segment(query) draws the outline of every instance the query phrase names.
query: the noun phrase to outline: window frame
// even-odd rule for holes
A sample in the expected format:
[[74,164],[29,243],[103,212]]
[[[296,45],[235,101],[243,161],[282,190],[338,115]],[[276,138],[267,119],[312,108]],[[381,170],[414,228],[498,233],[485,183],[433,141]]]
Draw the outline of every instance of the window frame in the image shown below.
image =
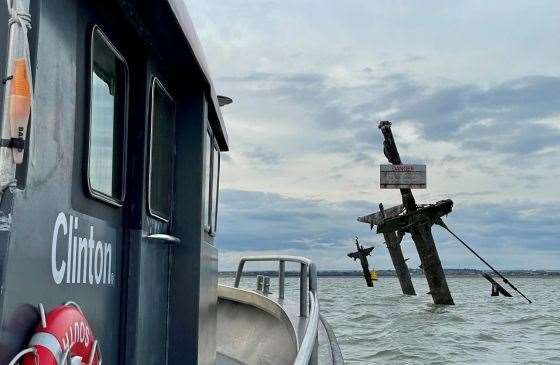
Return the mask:
[[[205,133],[209,138],[209,145],[204,144],[204,158],[206,164],[206,152],[210,153],[209,163],[208,186],[208,197],[203,190],[204,202],[203,200],[203,206],[208,200],[208,211],[203,216],[204,221],[203,222],[204,231],[212,237],[216,237],[217,227],[217,208],[219,200],[219,192],[220,172],[221,162],[220,149],[211,127],[207,127]],[[216,161],[216,155],[218,155],[218,165],[216,189],[214,192],[214,168]],[[214,206],[212,197],[215,195],[216,199],[216,203]],[[206,171],[204,169],[204,175],[206,175]],[[204,205],[202,211],[204,212]]]
[[[211,236],[215,236],[217,232],[217,218],[219,198],[220,182],[221,156],[219,146],[215,138],[212,135],[212,144],[211,169],[211,177],[210,200],[210,215],[210,229],[209,233]],[[217,164],[218,162],[216,178],[217,176],[217,181],[215,186],[216,190],[213,192],[214,184],[214,165],[216,162],[216,154],[217,156]],[[215,194],[215,205],[212,198]]]
[[[150,127],[149,140],[148,163],[148,170],[147,177],[148,181],[147,198],[148,213],[152,216],[165,222],[165,223],[169,223],[173,216],[173,204],[171,205],[168,218],[164,217],[152,210],[151,203],[151,188],[152,160],[153,138],[155,103],[155,95],[156,85],[160,87],[160,88],[169,98],[173,103],[174,109],[174,122],[176,125],[176,107],[175,100],[171,94],[158,77],[154,76],[151,83],[150,99]],[[171,173],[171,187],[174,195],[174,185],[175,169],[174,167],[175,157],[174,155],[172,164],[173,166]]]
[[[129,93],[129,69],[128,64],[125,58],[113,44],[107,35],[104,33],[99,25],[94,25],[91,32],[90,43],[89,70],[89,105],[88,109],[87,136],[86,166],[86,175],[87,189],[90,196],[95,199],[99,200],[115,207],[122,207],[124,203],[126,195],[126,183],[128,139]],[[124,102],[122,124],[122,139],[123,145],[122,149],[121,186],[121,193],[119,197],[110,196],[93,188],[91,184],[90,167],[91,141],[92,119],[93,100],[92,99],[93,89],[94,49],[94,38],[97,34],[109,49],[122,63],[125,69]]]
[[[203,144],[204,156],[204,164],[206,163],[206,153],[210,152],[209,165],[208,169],[209,173],[206,177],[206,167],[205,164],[203,170],[204,178],[205,180],[208,176],[208,181],[204,183],[208,185],[208,195],[205,197],[206,193],[204,190],[206,187],[203,183],[203,194],[204,198],[202,210],[204,231],[211,235],[212,231],[211,222],[211,215],[212,209],[211,205],[212,187],[212,157],[213,151],[214,137],[211,128],[207,127],[205,130],[204,145]],[[204,203],[205,205],[208,200],[208,210],[204,213]],[[206,137],[209,137],[209,142],[210,150],[206,149],[209,147],[206,144]]]

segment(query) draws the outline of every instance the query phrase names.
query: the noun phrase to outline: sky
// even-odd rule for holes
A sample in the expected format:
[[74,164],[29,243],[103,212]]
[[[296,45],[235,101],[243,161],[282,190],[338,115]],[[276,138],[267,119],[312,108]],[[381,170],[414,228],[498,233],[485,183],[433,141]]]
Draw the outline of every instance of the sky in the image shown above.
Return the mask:
[[[379,120],[390,120],[403,163],[427,164],[428,188],[414,191],[417,203],[432,203],[442,199],[453,199],[453,211],[444,221],[494,266],[503,269],[560,269],[560,46],[560,1],[485,1],[315,0],[249,1],[187,0],[189,10],[204,49],[217,92],[235,99],[233,104],[222,109],[232,147],[222,157],[218,236],[220,270],[232,270],[242,255],[282,253],[307,256],[317,262],[319,269],[360,269],[360,265],[345,255],[353,249],[353,237],[358,236],[363,244],[376,246],[369,265],[383,270],[393,267],[381,236],[355,218],[376,211],[379,203],[389,207],[400,203],[400,191],[379,189],[379,164],[387,163],[382,151],[382,138],[377,126]],[[447,268],[483,268],[482,264],[439,226],[432,227],[442,263]],[[411,268],[419,266],[419,257],[408,234],[401,245]]]

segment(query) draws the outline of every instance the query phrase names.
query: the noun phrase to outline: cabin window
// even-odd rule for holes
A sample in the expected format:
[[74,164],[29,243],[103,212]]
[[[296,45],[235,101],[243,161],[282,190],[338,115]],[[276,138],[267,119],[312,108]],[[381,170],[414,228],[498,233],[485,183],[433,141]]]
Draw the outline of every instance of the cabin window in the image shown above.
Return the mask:
[[217,229],[217,211],[218,201],[219,181],[220,159],[220,154],[218,149],[216,145],[214,144],[212,156],[212,179],[211,200],[212,204],[211,206],[212,210],[211,217],[211,232],[215,233]]
[[173,166],[175,151],[175,107],[173,99],[157,78],[154,78],[152,85],[151,102],[151,122],[150,147],[149,180],[148,185],[149,199],[148,204],[150,214],[168,222],[171,216],[173,192]]
[[124,172],[125,168],[127,91],[128,73],[127,67],[124,59],[99,28],[95,27],[93,31],[91,49],[91,91],[88,159],[87,172],[89,189],[93,196],[111,203],[121,204],[124,198]]
[[203,195],[204,199],[203,204],[203,220],[205,229],[209,232],[211,231],[211,224],[210,220],[211,208],[210,206],[211,198],[210,192],[211,188],[211,177],[212,169],[211,171],[212,151],[213,149],[212,138],[209,130],[205,135],[204,152],[205,157],[204,168],[204,184]]
[[217,145],[210,131],[207,131],[205,138],[205,154],[204,177],[204,197],[203,220],[206,231],[211,234],[215,234],[217,225],[217,212],[218,196],[219,182],[220,154]]

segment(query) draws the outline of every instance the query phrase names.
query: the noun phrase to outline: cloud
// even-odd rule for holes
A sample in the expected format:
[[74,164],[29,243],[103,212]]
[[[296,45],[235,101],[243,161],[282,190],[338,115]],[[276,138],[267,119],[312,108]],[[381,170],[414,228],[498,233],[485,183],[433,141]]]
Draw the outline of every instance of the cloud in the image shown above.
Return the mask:
[[560,207],[556,206],[536,205],[529,202],[511,201],[511,202],[487,204],[475,204],[464,206],[455,206],[455,211],[449,219],[464,236],[468,235],[477,245],[484,247],[491,247],[495,249],[503,249],[505,254],[509,248],[525,249],[529,258],[532,251],[546,251],[556,254],[560,253],[559,239],[556,233],[560,223]]
[[[429,165],[430,187],[429,196],[419,191],[421,198],[437,199],[456,192],[458,201],[487,202],[519,196],[528,201],[560,200],[560,195],[553,194],[554,182],[560,175],[560,104],[554,102],[560,95],[560,78],[539,76],[526,77],[489,86],[485,88],[470,84],[421,82],[403,73],[390,73],[386,75],[374,75],[357,69],[340,80],[334,74],[267,72],[225,78],[238,89],[240,114],[234,108],[231,139],[237,141],[234,149],[236,169],[225,170],[225,174],[235,174],[235,182],[226,188],[268,191],[296,197],[318,197],[339,201],[346,198],[361,199],[371,193],[379,201],[383,193],[377,189],[377,165],[387,162],[382,153],[382,138],[377,127],[377,120],[388,119],[393,121],[393,129],[403,161],[407,163],[425,163]],[[246,126],[236,134],[240,124]]]
[[353,202],[334,203],[315,199],[296,199],[273,193],[224,189],[220,194],[220,231],[225,233],[220,235],[219,244],[220,248],[242,250],[255,249],[272,250],[281,248],[286,249],[328,248],[337,246],[346,241],[351,242],[356,234],[369,232],[369,227],[363,227],[355,224],[355,219],[374,204],[359,201]]
[[529,76],[504,82],[485,89],[474,85],[465,84],[441,85],[422,84],[406,74],[391,74],[384,76],[367,76],[350,85],[336,85],[329,74],[307,73],[292,74],[274,73],[255,73],[240,77],[223,77],[223,81],[239,83],[237,88],[259,91],[255,98],[272,98],[292,104],[305,111],[317,128],[340,130],[350,128],[356,130],[354,143],[369,144],[380,139],[375,126],[376,120],[387,119],[399,122],[412,122],[418,125],[423,138],[429,141],[452,141],[467,149],[491,151],[510,154],[527,154],[536,153],[557,144],[560,139],[560,128],[554,126],[539,124],[542,119],[560,118],[560,77]]
[[[312,257],[327,266],[322,268],[357,269],[356,263],[346,257],[346,253],[353,249],[353,239],[356,235],[367,245],[377,245],[373,259],[377,267],[390,268],[391,264],[381,237],[370,230],[367,225],[357,222],[356,218],[376,210],[377,203],[364,201],[351,201],[331,202],[309,199],[297,199],[275,194],[253,191],[228,190],[221,191],[218,247],[230,257],[220,264],[222,270],[233,269],[232,257],[237,258],[245,252],[268,254],[282,252]],[[535,259],[547,255],[551,263],[553,258],[560,259],[560,246],[558,241],[557,230],[560,225],[560,207],[535,206],[522,202],[508,202],[503,204],[489,204],[455,205],[453,212],[445,219],[450,228],[470,243],[472,247],[498,267],[505,269],[532,268],[539,265]],[[481,263],[463,248],[449,234],[435,225],[433,229],[444,267],[484,267]],[[402,247],[412,259],[411,268],[417,264],[418,257],[408,237]],[[540,268],[552,268],[541,263]]]
[[273,167],[278,165],[282,162],[283,158],[282,154],[271,151],[266,149],[262,146],[258,146],[245,153],[246,157],[254,162],[261,168],[268,168]]
[[[360,5],[352,8],[335,1],[279,1],[231,3],[195,0],[189,7],[214,73],[217,91],[233,97],[236,103],[223,110],[233,148],[222,164],[222,220],[220,246],[227,263],[242,252],[273,250],[308,255],[330,267],[351,267],[352,263],[342,260],[355,233],[378,242],[368,228],[354,222],[355,216],[370,212],[380,202],[399,201],[398,191],[381,191],[378,187],[378,165],[385,162],[377,120],[391,120],[403,162],[428,164],[428,189],[415,192],[419,204],[452,197],[457,208],[448,220],[495,262],[504,267],[525,267],[528,256],[539,267],[558,268],[553,229],[560,221],[560,212],[552,207],[560,203],[557,182],[560,177],[560,77],[557,41],[560,25],[551,9],[560,5],[554,2],[538,5],[495,3],[475,6],[469,2],[442,7],[437,1],[396,5],[390,1],[359,1]],[[446,267],[469,265],[474,261],[441,230],[435,230]],[[388,258],[381,249],[377,257],[381,265],[389,266]],[[409,242],[404,248],[414,261],[415,251]],[[528,214],[536,208],[538,215]]]
[[398,98],[399,109],[390,115],[390,119],[415,121],[422,125],[422,131],[427,140],[452,140],[469,149],[481,149],[512,154],[528,154],[538,152],[549,146],[557,145],[560,138],[560,128],[537,125],[537,121],[560,116],[560,106],[557,101],[560,97],[560,77],[528,76],[512,80],[484,89],[474,85],[461,85],[426,88],[415,95],[409,95],[405,98]]

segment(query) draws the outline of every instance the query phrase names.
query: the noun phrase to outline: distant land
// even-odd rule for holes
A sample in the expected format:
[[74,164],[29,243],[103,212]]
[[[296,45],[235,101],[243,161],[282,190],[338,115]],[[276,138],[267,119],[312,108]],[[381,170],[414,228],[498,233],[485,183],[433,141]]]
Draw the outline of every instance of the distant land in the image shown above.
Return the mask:
[[[502,270],[501,273],[507,277],[560,277],[560,270]],[[491,275],[496,275],[491,271],[487,270],[467,269],[444,269],[446,276],[451,277],[470,277],[479,276],[483,273],[487,273]],[[363,277],[362,271],[354,270],[324,270],[318,272],[318,276],[323,277]],[[246,271],[243,276],[253,276],[262,275],[272,277],[278,276],[278,271]],[[379,276],[386,277],[396,277],[395,270],[377,270]],[[420,277],[424,276],[422,270],[418,269],[410,269],[411,277]],[[235,277],[236,271],[224,271],[219,273],[220,277]],[[285,276],[299,276],[299,272],[295,271],[287,271]]]

